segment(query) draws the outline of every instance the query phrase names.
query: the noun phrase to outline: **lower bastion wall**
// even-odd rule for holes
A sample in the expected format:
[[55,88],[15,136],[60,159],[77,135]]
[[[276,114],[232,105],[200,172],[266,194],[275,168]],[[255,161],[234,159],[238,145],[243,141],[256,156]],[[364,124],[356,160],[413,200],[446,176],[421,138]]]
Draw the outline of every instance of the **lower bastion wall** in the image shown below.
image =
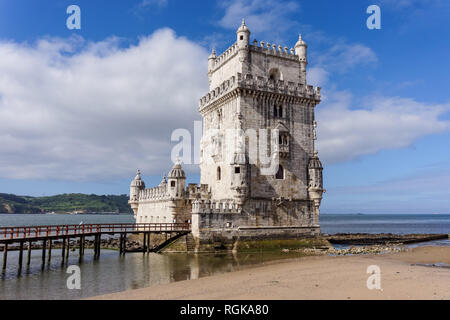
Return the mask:
[[318,217],[314,217],[313,211],[307,209],[311,207],[308,201],[291,201],[249,200],[242,206],[231,201],[222,203],[194,201],[192,205],[192,234],[196,242],[196,247],[201,251],[209,245],[222,246],[233,250],[240,241],[272,240],[297,240],[320,235],[320,228],[318,224]]

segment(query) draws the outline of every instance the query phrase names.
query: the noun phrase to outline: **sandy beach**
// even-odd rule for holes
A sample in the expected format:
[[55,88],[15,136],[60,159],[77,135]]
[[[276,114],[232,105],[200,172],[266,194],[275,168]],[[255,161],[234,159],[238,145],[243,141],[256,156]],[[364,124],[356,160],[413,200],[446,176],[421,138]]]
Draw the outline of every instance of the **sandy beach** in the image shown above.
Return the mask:
[[[450,268],[425,266],[425,264],[442,264],[450,265],[450,247],[439,247],[425,246],[394,254],[341,256],[317,256],[274,262],[233,272],[192,280],[183,281],[94,297],[91,299],[125,299],[130,300],[155,299],[185,299],[189,300],[228,299],[279,299],[286,300],[311,299],[450,299]],[[381,290],[369,290],[366,283],[369,276],[367,269],[371,264],[379,267],[381,271]]]

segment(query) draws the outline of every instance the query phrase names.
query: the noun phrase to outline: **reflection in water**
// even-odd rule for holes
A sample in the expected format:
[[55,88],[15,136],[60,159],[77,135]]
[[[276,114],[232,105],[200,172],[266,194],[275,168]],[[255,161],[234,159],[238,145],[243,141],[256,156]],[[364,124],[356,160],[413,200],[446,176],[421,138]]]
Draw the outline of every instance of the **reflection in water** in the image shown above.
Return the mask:
[[17,269],[18,252],[11,251],[8,257],[8,268],[0,277],[0,299],[76,299],[131,289],[140,288],[177,281],[193,279],[236,270],[249,265],[258,264],[277,259],[300,257],[300,253],[261,253],[233,254],[229,253],[221,254],[155,254],[145,255],[141,253],[129,253],[121,257],[117,251],[107,250],[102,250],[100,260],[93,260],[93,250],[86,250],[83,262],[79,264],[78,257],[78,252],[70,252],[71,254],[68,265],[79,265],[81,270],[81,290],[68,290],[66,284],[67,280],[70,275],[66,273],[67,266],[61,267],[61,250],[52,250],[52,264],[41,271],[41,250],[33,250],[30,268],[25,267],[19,276]]

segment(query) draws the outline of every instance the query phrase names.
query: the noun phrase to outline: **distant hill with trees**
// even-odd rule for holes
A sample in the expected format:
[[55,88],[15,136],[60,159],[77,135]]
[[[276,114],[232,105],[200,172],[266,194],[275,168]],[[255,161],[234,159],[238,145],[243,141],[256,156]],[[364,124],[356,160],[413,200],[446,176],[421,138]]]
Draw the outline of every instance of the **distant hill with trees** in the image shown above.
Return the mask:
[[83,213],[133,213],[128,203],[129,195],[110,195],[64,194],[52,196],[41,197],[19,196],[11,194],[6,194],[0,193],[0,213],[27,214],[35,214],[48,212],[63,213],[70,213],[74,212]]

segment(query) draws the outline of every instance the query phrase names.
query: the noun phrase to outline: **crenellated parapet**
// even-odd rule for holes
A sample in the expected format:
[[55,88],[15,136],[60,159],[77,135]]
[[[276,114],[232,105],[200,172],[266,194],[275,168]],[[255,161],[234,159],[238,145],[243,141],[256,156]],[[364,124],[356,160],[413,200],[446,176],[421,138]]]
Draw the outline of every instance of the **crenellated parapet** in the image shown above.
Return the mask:
[[167,191],[167,187],[165,186],[159,186],[155,187],[142,190],[139,192],[138,199],[139,201],[150,200],[165,200],[170,198],[170,196],[168,192]]
[[[299,61],[299,56],[295,54],[295,49],[267,42],[262,41],[258,43],[258,41],[254,39],[253,45],[249,45],[249,50],[254,52],[263,53],[269,55],[283,58],[295,61]],[[213,72],[220,68],[227,62],[237,55],[239,50],[239,45],[235,42],[219,56],[215,57],[211,66],[210,72]]]
[[321,99],[321,87],[314,87],[310,85],[303,85],[302,83],[286,82],[282,80],[274,80],[267,77],[257,76],[256,77],[250,74],[245,74],[237,73],[237,75],[231,77],[225,81],[219,86],[204,96],[199,101],[199,107],[200,111],[207,106],[212,104],[236,89],[246,89],[285,95],[312,100],[317,104]]
[[199,102],[199,109],[202,109],[202,107],[211,103],[228,93],[237,88],[237,81],[236,76],[233,76],[228,79],[224,81],[221,85],[217,87],[201,98]]
[[235,213],[237,214],[242,212],[242,206],[236,202],[232,200],[215,201],[207,200],[196,200],[192,202],[192,213],[203,214],[201,213],[208,214]]
[[219,56],[216,57],[213,62],[212,67],[210,71],[213,72],[218,69],[222,66],[228,61],[232,59],[238,52],[238,45],[239,44],[235,43],[232,45]]
[[211,197],[211,193],[208,189],[208,185],[206,184],[201,184],[200,186],[196,185],[198,184],[190,183],[186,189],[186,198],[191,200],[200,199],[208,199]]
[[310,85],[306,85],[306,86],[301,83],[297,83],[289,81],[287,82],[280,80],[276,81],[272,79],[266,77],[258,76],[254,77],[253,75],[249,74],[244,75],[239,73],[237,75],[237,85],[239,88],[257,90],[266,92],[282,94],[310,99],[315,100],[318,104],[321,98],[320,93],[320,87],[314,87]]
[[258,43],[258,41],[254,40],[252,45],[250,46],[250,50],[256,52],[264,53],[265,54],[274,56],[298,61],[299,57],[295,54],[295,49],[293,48],[288,48],[287,46],[283,46],[267,42],[262,41]]

